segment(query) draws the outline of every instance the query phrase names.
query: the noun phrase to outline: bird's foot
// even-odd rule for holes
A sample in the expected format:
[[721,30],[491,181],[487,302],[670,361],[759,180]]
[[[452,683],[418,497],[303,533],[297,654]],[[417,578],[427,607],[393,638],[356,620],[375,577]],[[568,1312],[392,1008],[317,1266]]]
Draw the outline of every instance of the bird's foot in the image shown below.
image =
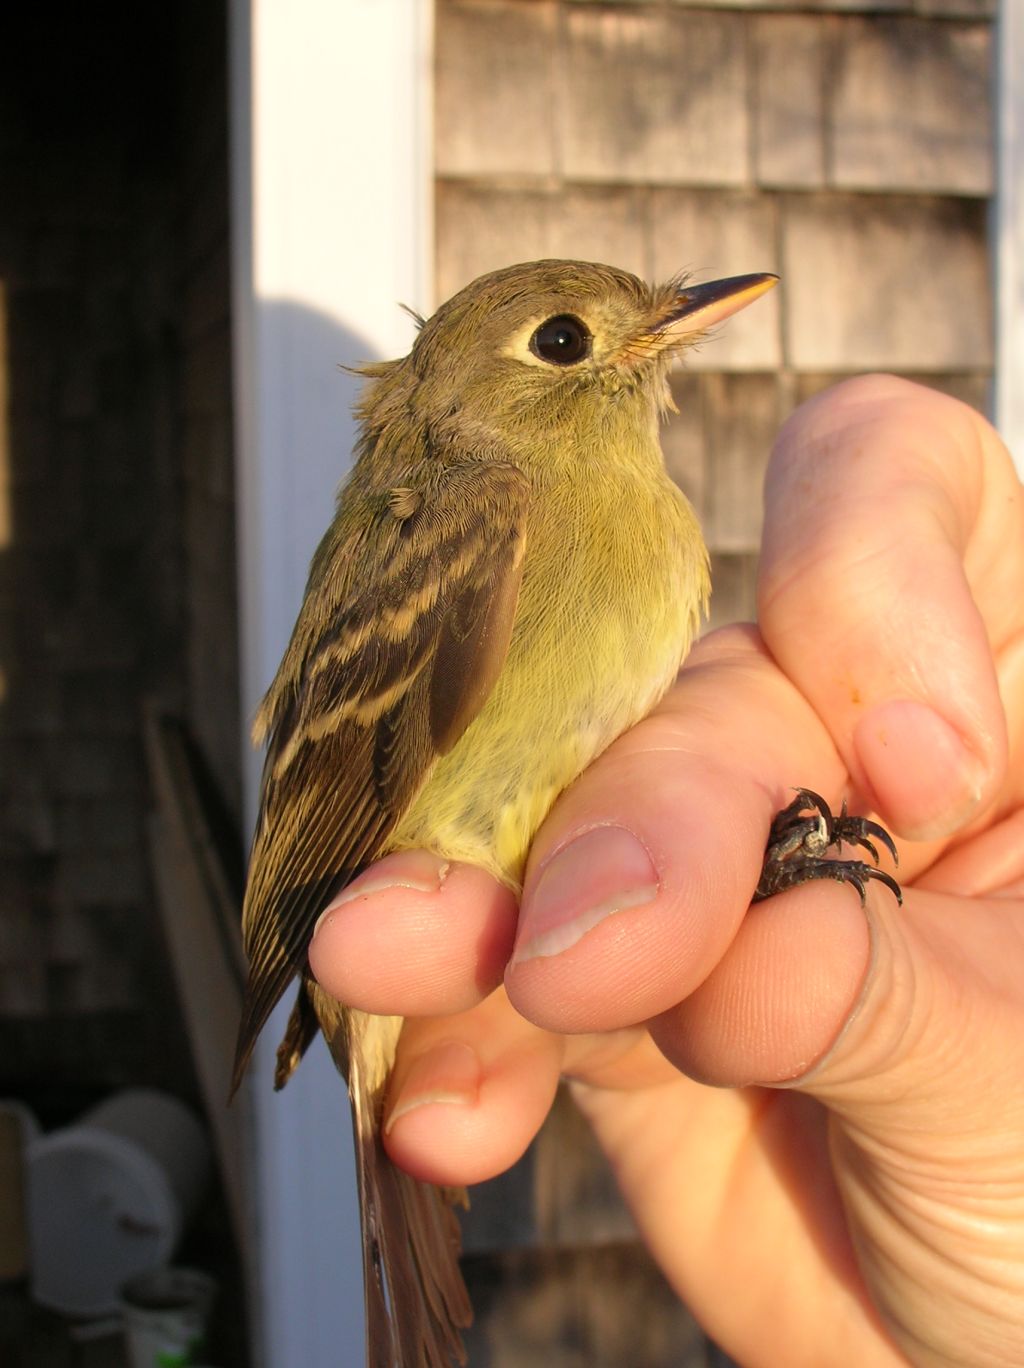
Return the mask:
[[[903,903],[899,883],[890,875],[877,867],[879,858],[876,842],[881,843],[898,863],[896,847],[888,832],[876,822],[847,814],[845,800],[840,814],[836,817],[821,796],[808,789],[800,789],[791,803],[776,815],[771,826],[761,875],[754,896],[756,902],[809,881],[826,878],[850,884],[856,889],[863,905],[868,882],[874,878],[891,890],[898,902]],[[826,854],[830,850],[843,844],[862,847],[875,863],[858,860],[843,860]]]

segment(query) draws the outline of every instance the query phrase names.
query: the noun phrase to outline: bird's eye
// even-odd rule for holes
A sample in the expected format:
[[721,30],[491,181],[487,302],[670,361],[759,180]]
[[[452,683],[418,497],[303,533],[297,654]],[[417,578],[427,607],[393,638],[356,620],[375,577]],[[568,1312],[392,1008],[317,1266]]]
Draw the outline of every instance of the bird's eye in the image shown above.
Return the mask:
[[571,315],[558,315],[547,320],[537,328],[530,341],[531,350],[540,358],[555,365],[570,365],[584,358],[590,351],[591,335],[582,321]]

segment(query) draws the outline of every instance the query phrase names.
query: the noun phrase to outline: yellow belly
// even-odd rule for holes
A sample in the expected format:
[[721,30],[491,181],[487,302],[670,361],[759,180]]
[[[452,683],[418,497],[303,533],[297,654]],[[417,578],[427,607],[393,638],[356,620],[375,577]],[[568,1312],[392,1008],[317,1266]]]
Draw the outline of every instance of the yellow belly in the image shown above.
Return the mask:
[[477,863],[517,890],[532,838],[559,793],[616,737],[646,714],[673,681],[698,625],[709,592],[706,555],[695,516],[680,492],[659,471],[656,479],[623,476],[615,486],[592,492],[575,488],[551,491],[528,526],[523,584],[508,656],[491,696],[456,745],[438,763],[390,839],[388,849],[426,847],[449,859]]

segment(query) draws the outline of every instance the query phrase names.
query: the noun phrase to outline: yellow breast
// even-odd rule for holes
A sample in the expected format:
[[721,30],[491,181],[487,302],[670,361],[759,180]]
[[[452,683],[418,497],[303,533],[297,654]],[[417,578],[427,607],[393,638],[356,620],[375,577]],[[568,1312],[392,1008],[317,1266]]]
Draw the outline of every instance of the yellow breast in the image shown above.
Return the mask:
[[568,483],[546,490],[528,524],[524,576],[509,653],[491,696],[456,745],[438,763],[388,843],[388,849],[426,847],[449,859],[476,863],[518,890],[532,837],[560,792],[618,735],[645,715],[671,684],[699,624],[709,587],[706,553],[694,513],[678,489],[661,472],[630,472],[586,486]]

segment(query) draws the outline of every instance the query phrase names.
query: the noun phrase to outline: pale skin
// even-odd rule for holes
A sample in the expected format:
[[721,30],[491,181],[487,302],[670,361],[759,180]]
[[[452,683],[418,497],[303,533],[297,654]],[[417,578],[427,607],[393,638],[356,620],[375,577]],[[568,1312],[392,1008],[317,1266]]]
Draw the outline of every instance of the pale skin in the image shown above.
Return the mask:
[[[395,1162],[431,1182],[470,1184],[502,1171],[527,1148],[564,1076],[603,1146],[655,1258],[706,1328],[746,1368],[1000,1367],[1024,1363],[1024,495],[997,435],[972,409],[905,382],[877,375],[848,382],[805,405],[782,430],[769,468],[758,624],[712,634],[692,652],[678,683],[653,715],[613,745],[558,802],[533,845],[520,912],[512,895],[482,872],[419,852],[393,854],[366,872],[320,922],[309,956],[326,990],[357,1008],[408,1016],[387,1104],[386,1145]],[[866,913],[851,888],[817,882],[749,908],[769,821],[799,783],[878,815],[899,839],[904,908],[880,885],[869,887]]]

